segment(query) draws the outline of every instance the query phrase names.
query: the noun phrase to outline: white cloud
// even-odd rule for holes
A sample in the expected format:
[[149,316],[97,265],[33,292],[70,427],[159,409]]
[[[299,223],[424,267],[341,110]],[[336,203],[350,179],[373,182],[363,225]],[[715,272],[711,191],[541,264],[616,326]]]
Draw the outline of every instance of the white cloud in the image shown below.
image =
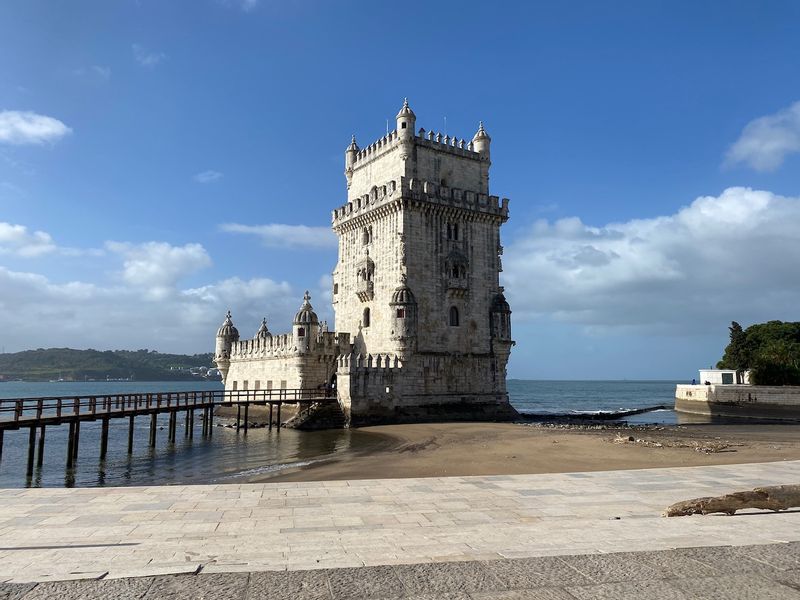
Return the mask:
[[291,320],[302,299],[302,293],[293,292],[289,284],[264,278],[245,280],[234,278],[191,289],[170,288],[159,298],[153,298],[141,286],[124,283],[109,286],[80,282],[56,283],[39,274],[12,271],[0,265],[0,327],[6,352],[39,347],[64,347],[108,349],[123,348],[150,348],[166,351],[194,353],[213,351],[215,334],[228,308],[232,310],[235,323],[244,339],[254,335],[263,316],[267,316],[275,333],[284,333],[291,330]]
[[132,49],[135,60],[141,65],[147,67],[154,67],[167,57],[163,52],[150,51],[138,44],[133,44]]
[[234,223],[222,224],[221,229],[226,232],[255,235],[259,237],[264,245],[270,247],[280,247],[316,249],[337,247],[337,239],[330,227],[313,227],[302,225],[272,224],[260,225],[247,225]]
[[42,144],[56,141],[73,131],[58,119],[28,111],[7,111],[0,111],[0,143],[5,143],[18,145],[29,144]]
[[726,165],[732,165],[743,163],[758,171],[773,171],[781,166],[786,156],[790,154],[800,152],[800,100],[789,107],[781,110],[774,114],[757,118],[746,125],[739,138],[728,151],[726,157]]
[[73,70],[72,72],[76,77],[89,79],[92,78],[99,80],[106,81],[110,80],[111,76],[111,68],[109,67],[97,65],[92,65],[88,67],[80,67]]
[[178,281],[198,271],[211,265],[211,259],[202,245],[194,243],[181,246],[174,246],[164,242],[149,242],[137,244],[109,241],[105,244],[108,250],[123,257],[122,279],[128,284],[142,289],[148,297],[161,298],[168,294]]
[[13,254],[24,257],[34,257],[53,252],[58,248],[50,235],[42,231],[30,231],[24,226],[4,222],[0,222],[0,255],[5,254]]
[[218,181],[223,177],[223,173],[213,170],[208,170],[196,174],[192,178],[197,182],[203,184],[212,183]]
[[745,188],[729,188],[717,197],[701,197],[672,215],[592,227],[575,218],[536,222],[527,234],[510,244],[505,253],[503,281],[517,318],[543,316],[594,327],[630,327],[648,332],[694,331],[705,332],[733,319],[748,322],[771,319],[800,319],[797,301],[800,289],[797,267],[800,262],[800,200]]

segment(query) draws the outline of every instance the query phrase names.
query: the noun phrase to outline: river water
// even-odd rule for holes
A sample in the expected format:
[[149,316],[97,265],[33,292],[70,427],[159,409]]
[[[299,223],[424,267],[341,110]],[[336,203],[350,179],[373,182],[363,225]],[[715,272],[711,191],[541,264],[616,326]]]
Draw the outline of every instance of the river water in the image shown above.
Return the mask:
[[[148,448],[149,418],[136,418],[133,455],[127,455],[127,419],[110,420],[108,453],[104,463],[99,460],[100,422],[82,422],[79,458],[73,470],[65,470],[68,425],[48,427],[43,468],[35,470],[33,478],[26,478],[28,430],[6,431],[0,467],[0,487],[45,486],[148,485],[237,482],[255,476],[331,458],[344,451],[366,452],[379,450],[391,443],[386,438],[357,430],[341,430],[306,432],[282,429],[250,429],[247,436],[224,427],[215,427],[210,438],[200,436],[200,418],[195,418],[196,429],[192,440],[184,437],[183,414],[178,413],[178,435],[174,446],[167,441],[167,415],[160,415],[156,448]],[[550,413],[627,409],[674,404],[675,381],[536,381],[508,380],[511,403],[521,412]],[[0,398],[91,395],[223,389],[219,382],[56,382],[44,383],[0,382]],[[674,411],[666,410],[627,418],[628,422],[675,423]]]

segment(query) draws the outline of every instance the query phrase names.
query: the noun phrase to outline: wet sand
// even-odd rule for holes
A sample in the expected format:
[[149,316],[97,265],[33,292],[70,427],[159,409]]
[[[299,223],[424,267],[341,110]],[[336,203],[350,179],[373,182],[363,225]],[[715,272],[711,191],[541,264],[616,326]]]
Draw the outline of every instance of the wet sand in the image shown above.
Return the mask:
[[560,425],[556,426],[502,423],[435,423],[428,424],[394,425],[360,428],[360,432],[374,435],[383,442],[379,450],[366,453],[346,452],[335,459],[281,472],[276,476],[253,478],[252,482],[275,481],[298,481],[549,473],[750,463],[800,459],[800,425],[730,425],[648,426],[634,427],[607,425],[597,426]]

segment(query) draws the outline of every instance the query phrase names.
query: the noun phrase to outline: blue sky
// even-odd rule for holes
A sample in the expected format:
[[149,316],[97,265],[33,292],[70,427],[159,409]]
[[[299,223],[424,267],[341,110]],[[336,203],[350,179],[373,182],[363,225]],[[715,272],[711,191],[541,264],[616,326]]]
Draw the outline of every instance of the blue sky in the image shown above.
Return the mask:
[[6,351],[52,346],[207,351],[227,307],[244,334],[251,334],[265,314],[273,331],[285,330],[307,287],[319,313],[330,318],[328,278],[336,259],[328,228],[331,209],[344,202],[343,152],[353,132],[363,146],[381,135],[407,95],[421,126],[471,137],[482,118],[492,138],[491,192],[511,198],[511,220],[504,227],[504,279],[513,310],[515,346],[509,375],[527,378],[690,378],[720,357],[730,321],[799,320],[800,198],[800,41],[796,35],[800,6],[794,2],[537,2],[488,4],[484,2],[275,2],[244,0],[52,2],[11,0],[0,7],[0,344]]

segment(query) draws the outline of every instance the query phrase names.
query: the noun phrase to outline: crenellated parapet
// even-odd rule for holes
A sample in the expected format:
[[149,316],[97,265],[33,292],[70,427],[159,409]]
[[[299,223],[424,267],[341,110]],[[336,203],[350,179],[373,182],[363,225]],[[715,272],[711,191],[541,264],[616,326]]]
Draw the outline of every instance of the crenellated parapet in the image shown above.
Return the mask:
[[370,372],[389,371],[403,368],[403,363],[399,356],[395,354],[373,354],[371,353],[363,354],[348,353],[339,355],[337,361],[338,371],[341,373],[363,373]]
[[361,226],[366,220],[367,213],[376,218],[382,217],[387,211],[400,210],[404,201],[414,201],[427,204],[432,208],[464,212],[468,211],[505,222],[509,215],[509,199],[487,194],[472,190],[465,190],[418,179],[401,177],[399,181],[391,181],[379,186],[374,186],[371,192],[346,203],[332,212],[332,227],[336,232],[347,230],[346,225]]
[[307,353],[327,357],[332,357],[337,355],[339,351],[339,335],[335,332],[320,332],[316,338],[313,348],[310,352],[302,352],[293,334],[289,333],[236,341],[231,344],[230,361],[274,358],[288,358]]

